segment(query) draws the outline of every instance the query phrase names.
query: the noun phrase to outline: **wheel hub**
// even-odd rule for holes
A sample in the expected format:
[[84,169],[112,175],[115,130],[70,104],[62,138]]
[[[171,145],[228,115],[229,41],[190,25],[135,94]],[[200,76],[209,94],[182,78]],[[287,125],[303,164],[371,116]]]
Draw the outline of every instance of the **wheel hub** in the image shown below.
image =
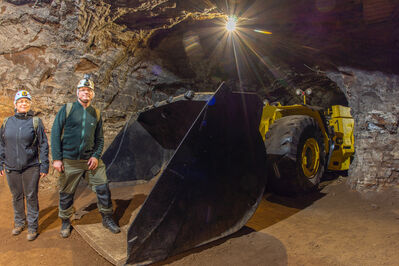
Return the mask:
[[302,152],[301,159],[302,157],[302,169],[305,176],[309,178],[313,178],[317,173],[319,168],[320,160],[320,149],[317,141],[313,138],[308,138],[310,139],[307,139],[303,147]]

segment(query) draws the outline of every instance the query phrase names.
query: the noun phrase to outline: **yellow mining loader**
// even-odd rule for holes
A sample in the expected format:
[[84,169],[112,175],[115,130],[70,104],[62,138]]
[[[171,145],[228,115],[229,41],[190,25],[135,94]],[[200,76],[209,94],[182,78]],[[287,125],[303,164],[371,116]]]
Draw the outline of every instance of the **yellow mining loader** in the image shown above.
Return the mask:
[[351,115],[349,107],[334,105],[326,110],[322,108],[303,104],[283,106],[278,103],[274,105],[264,105],[259,129],[266,146],[268,171],[268,182],[270,190],[282,194],[300,194],[316,187],[325,170],[336,171],[344,171],[349,169],[351,158],[354,153],[354,120]]
[[157,181],[127,230],[127,255],[126,264],[146,264],[161,260],[181,252],[231,234],[243,227],[255,211],[266,189],[282,193],[302,193],[316,187],[325,170],[338,171],[347,170],[354,152],[353,121],[348,107],[333,106],[327,110],[303,104],[286,106],[265,104],[255,93],[233,92],[223,83],[215,93],[188,93],[164,101],[142,111],[137,118],[129,121],[104,154],[103,159],[107,166],[107,173],[111,182],[133,182],[153,179],[156,175]]

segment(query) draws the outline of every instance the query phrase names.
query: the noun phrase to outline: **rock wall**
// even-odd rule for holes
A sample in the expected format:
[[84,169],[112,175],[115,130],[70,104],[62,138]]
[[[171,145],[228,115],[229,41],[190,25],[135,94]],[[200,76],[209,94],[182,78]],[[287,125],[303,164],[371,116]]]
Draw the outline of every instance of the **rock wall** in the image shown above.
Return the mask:
[[[183,80],[162,65],[162,60],[148,52],[146,42],[159,31],[174,26],[186,19],[195,19],[196,13],[177,14],[161,22],[156,26],[150,29],[138,24],[135,30],[128,30],[123,26],[114,23],[119,17],[134,14],[148,19],[154,16],[165,15],[165,5],[170,9],[176,6],[173,1],[154,1],[131,8],[115,8],[102,1],[89,1],[56,0],[52,1],[38,1],[39,5],[34,5],[34,1],[1,1],[0,8],[0,87],[3,106],[8,106],[3,115],[11,115],[13,107],[12,99],[18,89],[25,88],[31,92],[34,98],[33,108],[43,119],[46,127],[50,133],[52,122],[57,111],[64,103],[76,100],[76,85],[85,73],[91,73],[96,85],[96,96],[93,104],[103,111],[107,145],[131,115],[145,106],[166,98],[177,91],[183,92],[190,87],[190,81]],[[203,11],[203,15],[213,17],[214,13]]]
[[[218,13],[205,6],[195,12],[177,10],[175,1],[155,1],[138,3],[133,7],[114,7],[104,1],[55,0],[51,1],[0,1],[0,119],[13,114],[13,99],[16,92],[21,89],[28,89],[34,98],[32,108],[43,121],[50,137],[52,123],[59,108],[67,102],[76,101],[76,85],[85,73],[91,73],[96,85],[96,94],[93,104],[102,111],[104,121],[105,143],[107,147],[131,115],[144,107],[191,88],[192,81],[181,78],[163,65],[162,59],[151,53],[148,47],[149,40],[159,32],[173,27],[186,20],[204,19],[217,17]],[[124,26],[114,23],[117,19],[131,15],[148,21],[141,25],[138,21],[134,29],[128,29]],[[147,22],[159,16],[164,19],[154,19],[159,24],[148,27]],[[45,182],[52,182],[51,174]]]
[[350,173],[348,181],[351,187],[358,190],[378,190],[388,186],[393,186],[399,184],[399,138],[398,134],[399,118],[399,108],[398,104],[399,94],[399,76],[393,75],[389,75],[379,72],[371,72],[363,71],[351,68],[340,68],[341,73],[332,72],[328,73],[329,78],[336,82],[345,94],[347,98],[349,105],[352,109],[352,114],[355,120],[355,158],[351,166]]

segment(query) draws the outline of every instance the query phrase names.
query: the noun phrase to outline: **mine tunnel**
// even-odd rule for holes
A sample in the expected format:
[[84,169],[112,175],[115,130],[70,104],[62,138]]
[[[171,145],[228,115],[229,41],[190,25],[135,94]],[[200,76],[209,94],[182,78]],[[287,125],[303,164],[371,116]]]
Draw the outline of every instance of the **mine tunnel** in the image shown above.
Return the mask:
[[[87,0],[22,1],[6,0],[0,3],[0,119],[14,114],[14,94],[21,89],[31,91],[34,114],[41,118],[49,137],[56,113],[66,103],[76,101],[76,84],[88,72],[95,83],[94,105],[101,111],[105,142],[103,157],[115,207],[114,217],[122,230],[121,234],[109,235],[102,226],[93,195],[83,181],[75,198],[76,210],[71,241],[85,240],[90,246],[80,246],[78,251],[54,242],[53,254],[39,241],[54,240],[53,234],[60,225],[57,216],[57,172],[53,169],[39,182],[43,197],[39,223],[38,252],[51,254],[42,260],[32,251],[32,266],[44,262],[51,265],[61,256],[67,264],[91,264],[95,258],[99,265],[146,264],[201,265],[205,264],[288,265],[360,265],[396,264],[399,258],[396,254],[399,233],[397,224],[399,199],[398,121],[399,4],[398,0],[341,0],[259,1],[255,0],[201,1],[166,0],[162,1]],[[0,248],[0,264],[4,263],[20,249],[16,242]],[[7,191],[7,181],[0,184],[3,203],[11,198]],[[0,236],[8,240],[9,234],[0,224]],[[68,251],[57,253],[57,247]]]

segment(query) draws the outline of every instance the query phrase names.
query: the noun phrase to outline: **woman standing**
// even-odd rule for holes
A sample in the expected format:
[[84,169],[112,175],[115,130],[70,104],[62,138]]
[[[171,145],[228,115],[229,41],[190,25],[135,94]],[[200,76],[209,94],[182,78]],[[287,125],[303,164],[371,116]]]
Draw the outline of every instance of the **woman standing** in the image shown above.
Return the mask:
[[12,231],[12,235],[19,235],[24,229],[26,225],[25,204],[25,197],[27,206],[27,219],[28,231],[27,240],[33,241],[37,236],[39,210],[38,199],[38,188],[39,178],[45,176],[48,172],[49,165],[48,156],[48,143],[43,124],[39,117],[34,117],[31,109],[31,96],[28,91],[22,90],[15,95],[14,106],[15,104],[15,115],[5,119],[1,128],[0,143],[0,176],[6,174],[9,187],[12,194],[14,213],[14,227]]

